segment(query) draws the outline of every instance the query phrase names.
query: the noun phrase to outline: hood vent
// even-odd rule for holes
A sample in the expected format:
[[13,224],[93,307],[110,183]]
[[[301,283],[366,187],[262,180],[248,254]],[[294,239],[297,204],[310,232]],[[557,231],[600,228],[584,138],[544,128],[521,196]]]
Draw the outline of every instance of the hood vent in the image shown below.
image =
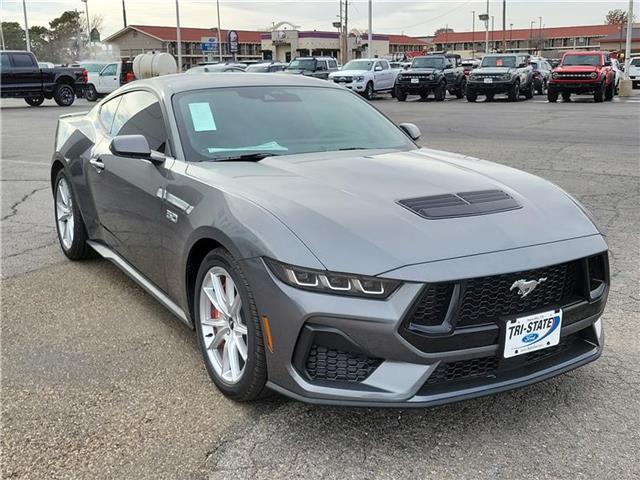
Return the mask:
[[502,212],[522,208],[511,196],[500,190],[486,190],[480,191],[466,192],[431,196],[397,201],[400,205],[427,219],[436,219],[451,218],[480,215]]

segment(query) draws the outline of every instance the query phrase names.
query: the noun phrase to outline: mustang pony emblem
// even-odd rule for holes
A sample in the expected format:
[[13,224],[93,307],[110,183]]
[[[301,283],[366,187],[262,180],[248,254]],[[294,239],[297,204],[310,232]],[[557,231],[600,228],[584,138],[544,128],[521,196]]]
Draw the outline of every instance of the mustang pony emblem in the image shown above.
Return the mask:
[[547,280],[547,277],[536,280],[532,280],[528,281],[523,279],[518,280],[513,283],[510,289],[510,292],[516,288],[518,289],[518,294],[523,298],[533,292],[538,285]]

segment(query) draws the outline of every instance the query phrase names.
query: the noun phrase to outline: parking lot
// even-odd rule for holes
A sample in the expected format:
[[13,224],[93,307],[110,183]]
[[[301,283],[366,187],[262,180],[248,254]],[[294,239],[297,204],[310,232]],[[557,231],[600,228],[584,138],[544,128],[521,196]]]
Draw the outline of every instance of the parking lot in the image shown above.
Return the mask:
[[394,479],[399,478],[472,479],[640,478],[636,457],[640,438],[640,344],[637,333],[640,307],[640,91],[633,97],[595,105],[590,97],[566,103],[550,104],[542,96],[515,104],[500,100],[470,104],[464,100],[396,102],[384,94],[372,103],[396,122],[414,122],[422,131],[421,145],[499,162],[543,177],[566,189],[589,209],[608,236],[611,253],[612,290],[604,319],[607,345],[601,360],[557,378],[521,390],[430,409],[353,409],[310,406],[277,396],[246,405],[233,403],[221,395],[209,380],[193,333],[110,263],[100,259],[74,264],[64,258],[56,239],[48,170],[57,115],[86,110],[93,105],[79,99],[72,108],[59,108],[49,100],[41,108],[30,108],[21,100],[2,101],[2,227],[2,478],[78,478],[267,479],[314,478]]

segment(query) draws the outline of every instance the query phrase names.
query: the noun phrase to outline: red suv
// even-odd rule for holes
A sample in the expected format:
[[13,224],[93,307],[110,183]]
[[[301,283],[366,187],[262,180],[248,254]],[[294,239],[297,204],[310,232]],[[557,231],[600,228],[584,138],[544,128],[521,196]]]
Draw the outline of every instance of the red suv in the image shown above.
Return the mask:
[[615,94],[615,73],[612,68],[609,53],[598,51],[585,52],[579,51],[572,51],[564,54],[560,65],[553,70],[548,87],[548,101],[555,103],[561,94],[564,101],[569,101],[572,93],[579,94],[593,94],[595,102],[601,102],[605,100],[611,100]]

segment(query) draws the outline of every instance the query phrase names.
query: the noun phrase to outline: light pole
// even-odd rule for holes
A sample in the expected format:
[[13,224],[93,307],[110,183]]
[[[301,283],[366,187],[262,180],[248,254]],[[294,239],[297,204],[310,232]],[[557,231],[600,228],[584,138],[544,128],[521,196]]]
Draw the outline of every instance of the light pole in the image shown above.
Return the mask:
[[217,27],[218,25],[217,31],[218,43],[219,57],[219,61],[222,62],[223,60],[222,51],[221,34],[220,27],[221,23],[220,18],[220,9],[219,0],[216,0],[217,12]]
[[372,49],[373,45],[372,44],[373,40],[372,29],[372,0],[369,0],[368,5],[369,9],[368,14],[368,57],[372,59]]
[[181,38],[180,22],[179,9],[179,0],[176,0],[176,25],[177,47],[178,72],[182,72],[182,61]]
[[475,16],[476,12],[474,11],[472,11],[472,58],[475,58]]
[[487,0],[486,12],[485,17],[485,25],[486,29],[485,42],[485,53],[488,54],[489,52],[489,0]]
[[494,16],[491,16],[491,42],[493,45],[493,49],[495,50],[494,29]]
[[23,7],[25,26],[26,46],[26,50],[31,53],[31,47],[29,34],[29,30],[27,17],[26,0],[23,0]]
[[541,15],[539,18],[539,40],[538,44],[540,52],[541,56],[544,49],[543,34],[543,18]]
[[126,8],[125,4],[125,0],[122,0],[123,19],[124,27],[125,28],[127,28]]
[[0,34],[1,46],[2,50],[6,50],[5,45],[4,35],[2,26],[0,21]]
[[533,54],[533,25],[537,22],[534,20],[533,19],[530,23],[530,32],[529,45],[530,53]]
[[513,42],[513,23],[510,23],[510,37],[509,46],[509,50],[511,50],[513,45],[512,46]]
[[503,0],[502,25],[503,34],[502,37],[502,51],[506,53],[506,0]]
[[81,0],[84,4],[85,2],[86,15],[87,41],[87,45],[90,45],[91,41],[91,35],[90,22],[88,6],[88,0]]
[[627,30],[625,50],[625,67],[624,78],[621,83],[620,92],[620,96],[628,97],[633,95],[633,83],[630,78],[629,74],[631,55],[633,20],[633,0],[629,0],[629,4],[627,16]]

